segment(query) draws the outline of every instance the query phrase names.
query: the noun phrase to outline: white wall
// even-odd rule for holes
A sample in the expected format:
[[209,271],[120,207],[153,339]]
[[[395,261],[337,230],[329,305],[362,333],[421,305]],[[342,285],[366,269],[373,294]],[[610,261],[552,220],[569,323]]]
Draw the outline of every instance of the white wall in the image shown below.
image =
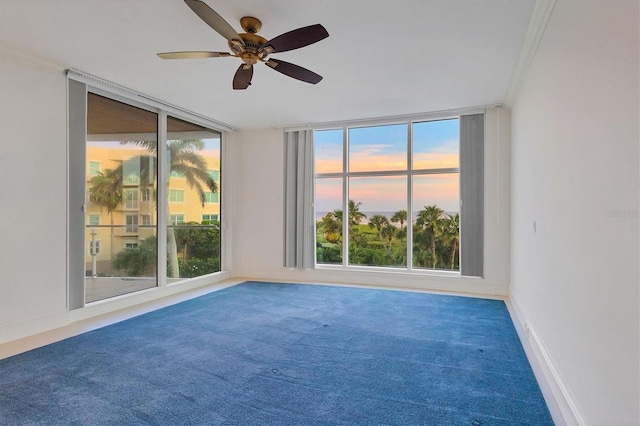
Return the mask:
[[283,254],[283,224],[282,220],[283,208],[283,134],[281,129],[242,130],[235,135],[234,180],[233,202],[235,210],[233,216],[233,232],[234,246],[233,257],[234,273],[242,269],[241,276],[258,274],[266,279],[271,278],[272,270],[282,264]]
[[[39,319],[52,323],[59,323],[66,310],[66,168],[67,164],[66,141],[66,79],[62,71],[34,63],[28,64],[0,55],[0,173],[0,342],[13,332],[13,327]],[[36,331],[25,324],[25,332]]]
[[[512,111],[512,225],[511,300],[518,309],[549,377],[567,422],[591,425],[626,425],[639,423],[639,281],[639,139],[639,13],[637,1],[572,1],[558,0]],[[608,210],[617,210],[620,216],[608,216]]]
[[397,272],[372,272],[319,269],[301,271],[282,267],[283,259],[283,129],[262,129],[241,131],[236,136],[235,180],[234,249],[234,275],[248,278],[313,282],[330,282],[387,286],[428,290],[437,290],[485,294],[506,295],[508,291],[509,270],[510,190],[510,144],[509,111],[502,109],[493,109],[486,112],[485,169],[485,279],[478,278],[413,275]]
[[[163,286],[102,301],[74,311],[67,311],[67,80],[62,67],[0,47],[0,305],[0,358],[5,356],[2,344],[113,312],[138,307],[130,316],[158,307],[153,301],[193,291],[231,277],[229,271],[210,276],[200,277],[177,284]],[[232,246],[232,234],[225,234],[225,243]],[[229,136],[229,150],[233,156],[233,135]],[[75,327],[75,334],[95,326]],[[225,267],[230,267],[230,259],[224,258]],[[224,169],[232,169],[224,159]],[[227,187],[225,182],[224,192],[232,193]]]

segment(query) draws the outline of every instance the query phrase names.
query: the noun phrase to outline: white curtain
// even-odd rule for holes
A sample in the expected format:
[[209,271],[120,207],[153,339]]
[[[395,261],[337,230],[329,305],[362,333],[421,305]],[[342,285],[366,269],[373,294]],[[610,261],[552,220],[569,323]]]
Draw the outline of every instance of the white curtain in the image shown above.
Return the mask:
[[284,137],[285,169],[285,205],[284,266],[301,269],[312,268],[314,264],[314,220],[313,215],[314,187],[313,130],[285,132]]
[[484,114],[460,116],[460,163],[461,183],[460,187],[462,203],[460,217],[460,249],[461,275],[483,277],[484,252],[483,254],[484,241]]

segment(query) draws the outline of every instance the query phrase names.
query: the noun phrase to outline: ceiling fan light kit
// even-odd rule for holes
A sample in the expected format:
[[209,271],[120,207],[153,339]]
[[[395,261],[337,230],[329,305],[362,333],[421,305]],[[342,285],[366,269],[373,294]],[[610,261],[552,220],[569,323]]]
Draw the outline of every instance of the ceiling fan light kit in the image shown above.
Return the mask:
[[225,52],[191,51],[157,53],[161,59],[198,59],[230,56],[240,58],[243,62],[235,73],[233,80],[233,90],[244,90],[250,85],[253,74],[253,65],[261,61],[271,68],[287,76],[312,84],[316,84],[322,80],[321,76],[303,67],[273,58],[267,59],[268,55],[301,48],[317,42],[329,36],[327,30],[320,24],[311,25],[293,30],[268,40],[256,33],[262,28],[262,23],[258,18],[247,16],[241,18],[240,23],[245,32],[239,34],[218,14],[201,0],[183,0],[206,24],[227,39],[231,53]]

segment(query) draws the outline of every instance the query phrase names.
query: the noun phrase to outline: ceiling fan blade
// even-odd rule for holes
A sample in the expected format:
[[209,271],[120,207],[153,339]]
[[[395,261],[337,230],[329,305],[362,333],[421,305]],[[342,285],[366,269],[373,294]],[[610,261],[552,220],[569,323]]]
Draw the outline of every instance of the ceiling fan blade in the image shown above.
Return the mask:
[[253,66],[251,65],[248,66],[242,63],[238,69],[235,74],[233,80],[233,90],[242,90],[247,89],[251,82],[252,77],[253,73]]
[[228,40],[238,40],[244,47],[244,43],[238,34],[229,23],[228,23],[216,12],[205,3],[200,0],[184,0],[187,5],[206,23],[217,32]]
[[300,48],[317,42],[329,36],[327,31],[321,24],[316,24],[310,26],[299,28],[280,35],[263,44],[259,50],[266,50],[270,53],[277,52],[283,52]]
[[205,58],[224,57],[231,56],[231,54],[226,52],[219,52],[197,51],[185,51],[183,52],[166,52],[157,54],[160,58],[165,59],[196,59]]
[[288,76],[311,84],[316,84],[321,81],[323,77],[309,70],[294,64],[279,60],[271,59],[266,62],[266,66],[267,65],[275,70]]

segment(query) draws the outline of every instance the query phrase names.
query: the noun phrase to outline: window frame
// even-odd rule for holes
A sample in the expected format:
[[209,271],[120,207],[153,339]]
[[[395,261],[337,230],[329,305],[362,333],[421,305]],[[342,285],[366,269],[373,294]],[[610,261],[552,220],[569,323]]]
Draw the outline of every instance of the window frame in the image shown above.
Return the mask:
[[[100,226],[100,214],[89,214],[89,224],[88,222],[87,226]],[[93,221],[92,219],[96,218],[97,216],[97,223],[92,223]]]
[[[90,240],[88,241],[89,245],[88,244],[89,250],[89,256],[97,256],[101,254],[101,240],[97,239],[95,240]],[[95,241],[95,245],[94,247],[94,243]]]
[[[168,189],[167,194],[168,201],[171,203],[177,203],[184,204],[186,201],[186,190],[182,189],[178,189],[170,188],[172,189]],[[182,195],[179,198],[178,195]],[[173,197],[173,195],[177,196]]]
[[151,200],[151,195],[152,189],[150,188],[141,188],[140,191],[140,201],[143,202],[150,202]]
[[[87,173],[90,167],[87,163],[86,151],[88,94],[94,94],[157,114],[157,141],[159,148],[167,143],[167,121],[170,116],[218,133],[220,148],[220,159],[219,174],[225,168],[229,159],[225,157],[225,144],[228,133],[237,130],[233,127],[148,96],[77,70],[71,69],[65,71],[67,76],[67,100],[69,106],[67,152],[69,192],[67,203],[69,213],[67,230],[68,246],[68,310],[79,309],[93,303],[85,301],[86,255],[86,230],[88,219],[86,215],[87,205],[91,201],[87,194]],[[149,203],[158,200],[154,223],[157,219],[157,288],[169,285],[166,274],[167,230],[168,203],[165,185],[159,185],[156,192],[150,193]],[[167,181],[169,172],[166,161],[166,151],[160,148],[157,153],[157,178],[159,182]],[[228,272],[229,262],[225,250],[231,238],[221,232],[220,273]],[[122,202],[116,209],[123,214],[140,213],[139,209],[126,211]],[[125,180],[122,185],[131,188],[140,188],[139,182]],[[227,206],[220,198],[219,208]],[[231,193],[228,188],[220,188],[220,192],[225,191]],[[226,216],[226,210],[220,213]]]
[[[217,222],[219,219],[219,214],[210,214],[204,213],[202,214],[201,215],[201,223],[205,221],[213,222]],[[210,219],[212,218],[206,219],[205,220],[205,216],[213,216],[216,218],[214,219]]]
[[[208,204],[218,204],[219,202],[219,193],[217,192],[210,192],[208,191],[204,193],[205,197],[205,203]],[[210,200],[210,199],[210,198],[214,200]]]
[[[138,188],[128,187],[122,188],[122,202],[124,210],[136,210],[140,208],[140,201],[139,192]],[[130,199],[124,194],[130,194],[135,196]]]
[[[329,130],[342,130],[342,172],[333,172],[313,173],[314,189],[318,179],[334,178],[342,180],[342,208],[343,212],[348,209],[349,195],[349,179],[361,177],[391,177],[395,176],[406,177],[407,185],[406,203],[407,207],[406,239],[407,259],[406,266],[368,265],[349,264],[349,220],[342,220],[342,264],[325,264],[317,262],[317,224],[315,206],[315,188],[314,192],[314,269],[364,270],[382,272],[401,272],[418,275],[433,275],[440,276],[461,277],[461,263],[457,270],[421,268],[415,268],[413,264],[413,229],[414,225],[413,210],[413,177],[419,176],[457,173],[459,184],[461,174],[460,147],[458,151],[458,167],[417,169],[413,169],[413,133],[414,125],[420,123],[455,119],[460,120],[463,114],[440,114],[411,116],[404,119],[365,120],[361,122],[349,122],[314,127],[313,132]],[[407,128],[407,157],[406,170],[349,171],[349,133],[351,129],[397,125],[405,124]],[[459,186],[458,201],[461,205],[461,190]]]
[[[171,226],[179,226],[184,224],[185,222],[185,216],[187,216],[183,213],[172,213],[169,215]],[[181,218],[181,222],[177,220],[179,218]],[[176,219],[174,222],[174,216]]]
[[[89,177],[93,177],[98,175],[101,171],[101,163],[97,161],[89,161],[88,172]],[[97,166],[97,169],[94,170],[94,166]]]
[[139,218],[137,213],[126,213],[124,217],[125,217],[125,233],[128,234],[137,234],[138,232],[139,222]]
[[152,215],[150,214],[140,214],[139,226],[146,227],[154,226],[152,222]]

